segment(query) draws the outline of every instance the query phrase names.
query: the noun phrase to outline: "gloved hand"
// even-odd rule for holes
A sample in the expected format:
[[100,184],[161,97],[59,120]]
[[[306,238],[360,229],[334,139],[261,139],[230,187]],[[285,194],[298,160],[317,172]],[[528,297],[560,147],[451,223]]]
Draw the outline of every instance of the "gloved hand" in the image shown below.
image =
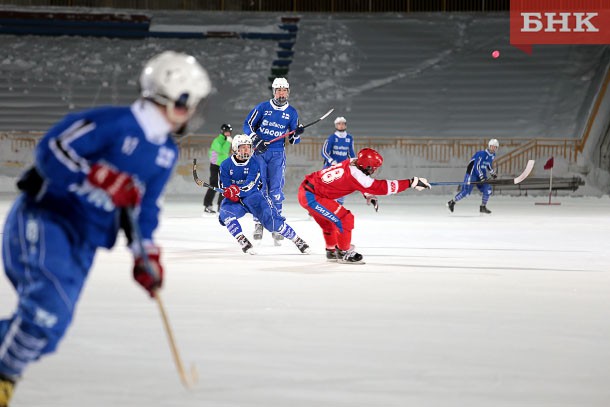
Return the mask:
[[294,135],[298,137],[299,136],[303,133],[305,129],[303,124],[299,124],[295,130]]
[[141,193],[135,185],[131,176],[127,173],[121,172],[106,165],[96,163],[91,168],[87,178],[90,184],[96,187],[103,189],[110,197],[116,207],[124,207],[135,206],[139,204],[141,200]]
[[497,179],[498,176],[496,172],[495,171],[491,171],[493,172],[490,172],[490,176],[489,178],[493,179]]
[[250,136],[252,140],[252,144],[253,148],[256,152],[261,153],[261,154],[267,151],[269,145],[265,143],[265,142],[258,134],[254,133],[253,132]]
[[294,144],[298,142],[299,139],[300,141],[300,136],[295,134],[297,133],[295,132],[288,136],[288,140],[290,144]]
[[232,201],[233,202],[238,202],[239,200],[240,189],[237,185],[233,184],[224,190],[223,195],[226,198]]
[[[153,270],[148,270],[147,271],[146,263],[142,255],[136,256],[133,271],[133,278],[148,292],[151,297],[154,297],[156,290],[162,286],[164,271],[159,259],[160,257],[160,248],[153,245],[145,247],[146,254],[148,257],[148,262]],[[149,272],[153,271],[153,275]]]
[[411,188],[415,188],[416,190],[421,191],[425,189],[430,189],[431,187],[426,178],[415,177],[411,179]]
[[374,208],[377,213],[378,211],[378,200],[377,196],[368,193],[364,193],[364,196],[367,202],[367,205],[373,205]]
[[231,136],[227,136],[226,139],[227,142],[231,143],[233,139]]

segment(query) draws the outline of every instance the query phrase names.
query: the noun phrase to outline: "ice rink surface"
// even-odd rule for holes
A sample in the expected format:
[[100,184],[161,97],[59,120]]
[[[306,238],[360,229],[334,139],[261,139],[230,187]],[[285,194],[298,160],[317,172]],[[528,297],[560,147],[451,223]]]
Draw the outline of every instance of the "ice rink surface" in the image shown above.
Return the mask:
[[[184,363],[197,366],[199,383],[189,392],[179,382],[156,304],[131,280],[131,256],[122,244],[113,251],[99,251],[72,326],[57,353],[31,365],[15,393],[13,407],[151,406],[212,407],[389,407],[610,406],[610,209],[609,198],[559,198],[560,206],[535,206],[547,198],[492,197],[488,206],[494,214],[482,217],[478,212],[480,197],[475,194],[457,204],[455,213],[450,215],[444,203],[450,198],[409,191],[398,196],[382,197],[378,214],[354,193],[345,204],[357,216],[353,242],[365,259],[366,265],[344,265],[325,262],[323,238],[317,226],[290,196],[285,212],[289,223],[313,247],[312,255],[301,255],[290,241],[276,248],[267,233],[254,256],[246,255],[214,216],[202,216],[201,197],[175,197],[167,199],[157,239],[161,245],[167,274],[163,297]],[[3,272],[0,278],[0,316],[10,315],[16,299]],[[0,200],[0,213],[4,219],[10,200]],[[250,236],[254,225],[248,217],[242,223]]]

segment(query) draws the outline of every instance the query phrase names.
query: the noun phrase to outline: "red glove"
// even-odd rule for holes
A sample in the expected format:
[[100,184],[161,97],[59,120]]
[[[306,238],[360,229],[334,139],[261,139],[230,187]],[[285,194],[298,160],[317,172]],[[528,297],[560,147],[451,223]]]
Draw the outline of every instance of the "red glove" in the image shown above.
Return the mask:
[[223,195],[226,198],[232,201],[233,202],[238,202],[239,200],[240,189],[237,185],[233,184],[224,190]]
[[89,182],[94,186],[103,189],[111,198],[116,207],[122,207],[135,206],[139,204],[141,200],[140,192],[135,185],[131,176],[126,173],[118,171],[106,165],[97,163],[92,166],[87,178]]
[[148,257],[148,262],[152,270],[147,270],[145,259],[141,256],[137,256],[134,263],[133,274],[135,280],[143,287],[147,290],[151,297],[154,297],[156,290],[162,286],[163,278],[163,268],[159,261],[160,253],[160,249],[156,246],[150,246],[145,249]]

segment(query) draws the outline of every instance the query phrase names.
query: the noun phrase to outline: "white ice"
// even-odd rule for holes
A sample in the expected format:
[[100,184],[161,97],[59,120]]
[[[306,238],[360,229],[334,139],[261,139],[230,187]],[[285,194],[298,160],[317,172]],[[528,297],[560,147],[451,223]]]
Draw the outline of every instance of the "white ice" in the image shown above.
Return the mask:
[[[325,262],[322,234],[290,195],[285,212],[289,222],[313,248],[312,255],[301,255],[290,241],[276,248],[267,233],[256,256],[246,256],[214,216],[203,217],[200,197],[174,197],[167,200],[157,240],[162,246],[167,275],[163,298],[184,364],[197,366],[199,382],[190,392],[180,385],[157,307],[131,279],[131,255],[120,245],[112,251],[100,251],[81,300],[75,320],[58,352],[32,365],[17,388],[12,407],[33,406],[91,407],[100,406],[320,407],[339,406],[393,407],[604,406],[610,406],[610,283],[608,250],[610,221],[607,198],[557,198],[561,206],[536,206],[546,198],[498,196],[490,200],[491,216],[478,215],[479,195],[474,195],[459,203],[452,215],[444,205],[446,198],[408,191],[398,196],[381,197],[379,214],[354,194],[345,203],[357,217],[353,242],[366,259],[366,265],[344,265]],[[0,279],[0,316],[9,316],[16,302],[14,292],[2,272]],[[4,219],[10,199],[0,200],[0,214]],[[242,222],[249,235],[252,222],[247,218]]]

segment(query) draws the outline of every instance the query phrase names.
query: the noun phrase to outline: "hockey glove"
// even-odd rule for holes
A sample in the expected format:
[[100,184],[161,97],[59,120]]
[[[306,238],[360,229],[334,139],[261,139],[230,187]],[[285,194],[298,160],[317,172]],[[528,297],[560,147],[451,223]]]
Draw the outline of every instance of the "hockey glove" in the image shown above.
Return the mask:
[[137,206],[141,200],[140,192],[134,183],[132,177],[128,174],[117,170],[103,164],[94,164],[91,168],[87,178],[90,184],[104,190],[110,197],[116,207],[120,207]]
[[262,154],[263,153],[267,151],[269,145],[257,134],[253,133],[249,136],[251,136],[253,149],[257,152]]
[[498,176],[496,172],[492,170],[491,172],[490,170],[490,174],[489,178],[492,179],[497,179]]
[[133,278],[148,292],[151,297],[154,297],[156,290],[162,286],[164,271],[159,259],[160,255],[160,248],[151,244],[145,248],[146,252],[145,254],[148,258],[148,263],[152,270],[148,270],[143,255],[136,256],[133,271]]
[[239,196],[240,192],[240,188],[237,185],[233,184],[224,190],[223,195],[226,198],[233,202],[238,202],[240,198]]
[[294,135],[298,137],[299,136],[303,133],[305,129],[303,124],[299,124],[295,130]]
[[373,205],[374,208],[377,213],[379,208],[378,204],[378,200],[377,196],[368,193],[364,193],[364,196],[367,202],[367,205]]
[[16,184],[19,190],[31,196],[36,196],[41,190],[45,181],[35,167],[32,167],[24,173],[19,179]]
[[414,188],[418,191],[421,191],[425,189],[430,189],[431,187],[426,178],[415,177],[411,179],[411,183],[410,188]]

